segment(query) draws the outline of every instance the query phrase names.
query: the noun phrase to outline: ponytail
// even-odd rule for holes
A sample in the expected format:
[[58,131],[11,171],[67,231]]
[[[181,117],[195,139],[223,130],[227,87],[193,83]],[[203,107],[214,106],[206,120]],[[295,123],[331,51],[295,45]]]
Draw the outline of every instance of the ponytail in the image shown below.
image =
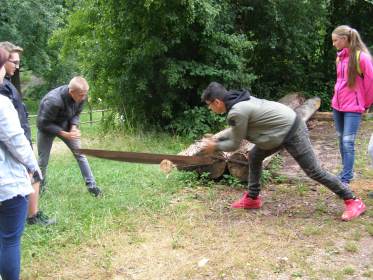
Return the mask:
[[354,87],[356,80],[357,75],[358,77],[357,66],[360,63],[357,60],[356,52],[361,50],[361,48],[359,48],[359,42],[361,41],[360,37],[358,33],[355,29],[351,28],[349,32],[350,33],[349,40],[349,53],[348,74],[348,85],[351,89],[352,88]]

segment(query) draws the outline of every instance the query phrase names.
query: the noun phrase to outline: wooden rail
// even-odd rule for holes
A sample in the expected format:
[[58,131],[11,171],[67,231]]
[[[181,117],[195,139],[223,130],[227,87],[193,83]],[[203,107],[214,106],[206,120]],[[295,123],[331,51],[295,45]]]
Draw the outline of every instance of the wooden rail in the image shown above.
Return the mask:
[[[87,121],[80,122],[80,124],[85,124],[89,123],[91,126],[94,123],[100,122],[101,120],[104,116],[105,112],[112,111],[109,109],[95,109],[97,110],[92,110],[84,111],[80,114],[82,115],[89,114],[89,120]],[[97,120],[93,119],[93,114],[99,112],[101,112],[101,116],[100,119]],[[29,119],[36,119],[37,115],[29,115]]]

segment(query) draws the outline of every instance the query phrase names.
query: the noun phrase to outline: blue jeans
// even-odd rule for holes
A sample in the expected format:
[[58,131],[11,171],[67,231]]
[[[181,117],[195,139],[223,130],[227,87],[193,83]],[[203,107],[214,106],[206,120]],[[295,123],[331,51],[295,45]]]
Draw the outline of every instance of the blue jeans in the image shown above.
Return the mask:
[[339,176],[344,183],[349,183],[353,178],[353,172],[355,153],[355,141],[358,130],[360,126],[362,114],[361,113],[345,112],[341,112],[333,109],[333,116],[337,133],[342,163],[343,168],[339,175]]
[[338,177],[322,168],[313,150],[309,137],[308,130],[303,120],[292,136],[285,140],[281,146],[271,150],[263,150],[255,146],[250,154],[249,165],[249,176],[248,180],[249,196],[250,197],[254,198],[258,196],[260,191],[260,179],[262,171],[262,163],[264,159],[284,147],[309,177],[325,186],[341,198],[346,200],[354,197],[354,195],[347,185],[344,185]]
[[11,199],[1,202],[0,209],[0,274],[3,280],[19,280],[20,268],[21,237],[23,233],[27,213],[28,203],[28,198],[26,197],[18,196]]

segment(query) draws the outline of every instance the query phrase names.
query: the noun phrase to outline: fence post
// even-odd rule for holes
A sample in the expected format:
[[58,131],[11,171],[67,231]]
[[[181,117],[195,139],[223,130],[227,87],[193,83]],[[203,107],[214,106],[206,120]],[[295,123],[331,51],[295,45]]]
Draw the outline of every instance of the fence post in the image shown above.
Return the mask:
[[93,122],[93,114],[91,105],[89,103],[89,112],[90,126],[92,126]]

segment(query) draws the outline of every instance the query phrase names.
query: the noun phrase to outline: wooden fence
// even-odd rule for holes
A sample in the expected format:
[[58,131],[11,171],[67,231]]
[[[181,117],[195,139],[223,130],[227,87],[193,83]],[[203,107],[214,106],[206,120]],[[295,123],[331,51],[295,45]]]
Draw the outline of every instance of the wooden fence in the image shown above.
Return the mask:
[[[109,109],[97,109],[95,110],[91,109],[87,111],[83,111],[80,115],[81,115],[81,117],[80,119],[82,120],[82,115],[88,115],[88,120],[80,121],[80,124],[88,124],[92,125],[94,123],[100,122],[104,117],[105,112],[112,111]],[[37,115],[29,115],[30,122],[31,120],[36,123],[36,119]],[[97,113],[101,113],[99,118],[97,118]]]

